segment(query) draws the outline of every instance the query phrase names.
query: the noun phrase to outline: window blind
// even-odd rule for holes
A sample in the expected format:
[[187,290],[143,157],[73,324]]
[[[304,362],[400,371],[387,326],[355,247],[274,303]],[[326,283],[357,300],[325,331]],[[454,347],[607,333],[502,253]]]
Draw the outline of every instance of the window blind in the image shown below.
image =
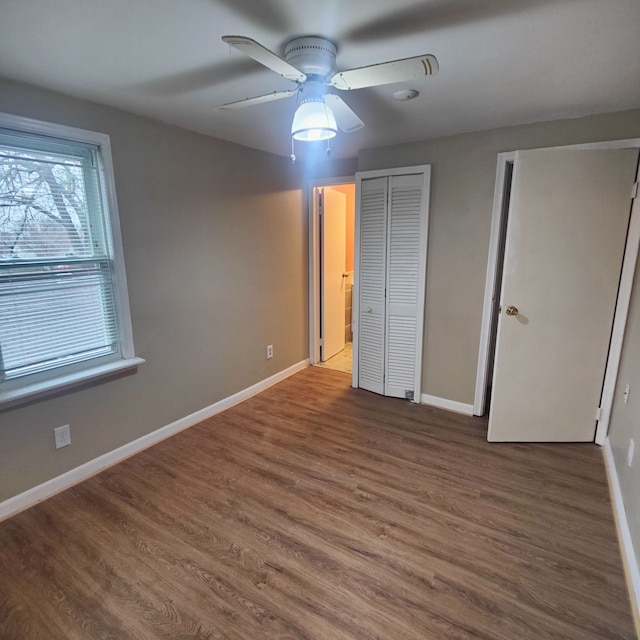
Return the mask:
[[38,136],[0,131],[0,375],[2,380],[11,380],[98,358],[120,357],[118,317],[114,284],[114,269],[108,217],[102,189],[97,148]]

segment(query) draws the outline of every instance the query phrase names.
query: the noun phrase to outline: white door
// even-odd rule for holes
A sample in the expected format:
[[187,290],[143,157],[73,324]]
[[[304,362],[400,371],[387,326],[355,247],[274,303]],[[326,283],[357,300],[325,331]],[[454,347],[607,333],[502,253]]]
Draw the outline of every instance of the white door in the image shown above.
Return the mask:
[[358,175],[357,243],[358,255],[356,275],[357,313],[354,335],[354,355],[358,362],[354,370],[354,385],[380,394],[420,401],[420,393],[427,241],[429,178],[429,167],[425,166],[415,173],[366,178],[366,173]]
[[423,205],[425,174],[390,176],[389,183],[389,201],[387,263],[386,335],[385,344],[385,395],[391,396],[418,400],[420,395],[420,383],[422,344],[422,319],[424,315],[424,280],[426,265],[426,218]]
[[385,314],[387,207],[387,197],[388,177],[361,180],[359,190],[357,231],[359,243],[358,270],[356,281],[356,290],[359,298],[357,321],[355,328],[354,339],[357,343],[357,367],[354,367],[354,378],[357,371],[357,381],[355,386],[380,394],[384,393]]
[[321,221],[321,335],[322,339],[321,360],[326,361],[344,349],[345,343],[345,288],[346,238],[346,195],[332,188],[325,188],[322,196]]
[[516,153],[507,237],[488,436],[489,441],[593,441],[625,244],[638,154],[637,150],[535,150]]

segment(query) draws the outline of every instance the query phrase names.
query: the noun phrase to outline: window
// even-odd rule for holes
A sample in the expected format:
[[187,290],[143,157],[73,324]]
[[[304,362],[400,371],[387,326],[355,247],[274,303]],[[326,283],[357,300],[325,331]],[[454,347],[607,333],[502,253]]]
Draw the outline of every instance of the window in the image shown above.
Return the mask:
[[0,403],[14,401],[139,364],[144,361],[134,357],[125,277],[113,184],[108,137],[104,135],[0,114]]

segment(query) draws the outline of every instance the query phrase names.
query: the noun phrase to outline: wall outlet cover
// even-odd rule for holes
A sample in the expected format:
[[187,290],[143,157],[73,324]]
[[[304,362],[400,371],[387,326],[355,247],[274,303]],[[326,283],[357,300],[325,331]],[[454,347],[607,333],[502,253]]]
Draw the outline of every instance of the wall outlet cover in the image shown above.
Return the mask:
[[54,429],[54,437],[55,445],[56,449],[62,448],[71,444],[70,433],[70,425],[65,425]]

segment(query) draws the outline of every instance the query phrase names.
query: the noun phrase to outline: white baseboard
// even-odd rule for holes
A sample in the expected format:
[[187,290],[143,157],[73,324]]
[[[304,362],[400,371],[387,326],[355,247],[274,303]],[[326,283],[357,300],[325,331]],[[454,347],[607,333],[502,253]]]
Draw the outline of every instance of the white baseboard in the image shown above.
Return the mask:
[[630,597],[636,629],[636,633],[640,636],[640,569],[633,545],[632,538],[627,518],[615,463],[609,439],[607,438],[604,444],[604,458],[612,500],[617,530],[620,543],[624,568],[630,593]]
[[473,415],[473,404],[469,404],[458,402],[425,394],[421,394],[421,403],[434,406],[467,415]]
[[309,366],[308,358],[235,394],[193,413],[83,464],[60,475],[0,503],[0,521],[12,516],[83,481],[100,472],[186,429],[243,401]]

